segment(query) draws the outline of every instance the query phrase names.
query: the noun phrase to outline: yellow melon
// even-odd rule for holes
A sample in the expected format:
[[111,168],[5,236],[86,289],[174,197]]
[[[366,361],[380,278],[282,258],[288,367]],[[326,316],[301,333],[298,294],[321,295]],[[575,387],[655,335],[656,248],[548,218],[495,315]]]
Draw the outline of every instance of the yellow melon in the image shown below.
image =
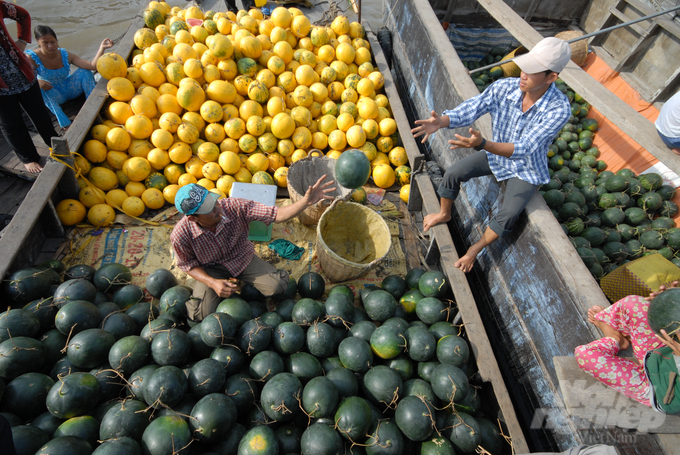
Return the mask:
[[339,150],[344,150],[347,144],[346,136],[344,132],[340,130],[333,130],[328,136],[328,141],[329,145],[332,149]]
[[122,203],[129,196],[124,190],[120,189],[113,189],[106,193],[105,200],[107,204],[113,207],[121,207]]
[[289,27],[293,18],[291,14],[287,8],[283,7],[276,7],[272,12],[270,19],[275,26],[285,29]]
[[93,186],[85,186],[80,190],[79,195],[79,200],[85,207],[90,208],[98,204],[105,204],[105,192],[98,188]]
[[181,107],[189,111],[198,111],[205,100],[205,93],[201,87],[196,84],[185,84],[179,88],[176,97],[177,101]]
[[87,213],[87,209],[80,201],[73,199],[64,199],[57,204],[56,209],[57,215],[59,219],[64,226],[72,226],[83,221]]
[[151,166],[148,160],[144,158],[140,157],[133,157],[126,161],[123,167],[123,171],[128,177],[131,181],[136,182],[141,182],[148,177],[151,172]]
[[90,136],[94,139],[104,143],[106,138],[106,135],[111,128],[103,124],[98,124],[93,126],[90,130]]
[[366,140],[366,135],[364,129],[359,125],[355,125],[350,127],[346,133],[346,137],[348,145],[353,148],[359,148],[365,144]]
[[168,112],[163,114],[162,114],[159,120],[159,126],[164,130],[170,133],[176,133],[179,126],[182,122],[178,114],[173,112]]
[[153,125],[150,119],[143,115],[134,115],[126,120],[125,127],[126,131],[134,138],[139,139],[144,139],[150,137],[153,131]]
[[240,150],[246,153],[250,153],[254,152],[257,148],[257,138],[249,133],[246,133],[240,137],[238,142]]
[[218,178],[215,184],[216,189],[220,190],[225,194],[229,194],[232,186],[235,181],[234,177],[230,175],[223,175]]
[[158,148],[154,148],[148,153],[147,158],[150,164],[153,169],[158,171],[163,170],[166,166],[170,164],[171,162],[168,152],[162,149]]
[[124,152],[120,151],[116,151],[112,150],[107,153],[107,157],[106,161],[112,168],[117,170],[122,168],[123,165],[126,160],[129,159],[129,155]]
[[379,188],[388,188],[395,184],[396,178],[395,174],[391,166],[384,164],[380,164],[374,167],[372,174],[374,182]]
[[292,136],[292,140],[296,147],[300,149],[305,149],[311,146],[312,140],[312,135],[308,128],[304,127],[305,126],[300,126],[295,129]]
[[101,142],[93,139],[89,140],[83,144],[82,151],[83,155],[88,160],[93,163],[100,163],[106,160],[107,151],[107,147]]
[[212,100],[222,104],[228,103],[232,103],[235,99],[236,95],[236,90],[234,86],[230,83],[226,81],[218,80],[210,82],[206,90],[206,95]]
[[238,139],[245,133],[246,129],[246,123],[240,118],[236,117],[228,120],[225,124],[224,128],[226,133],[228,137],[234,139]]
[[201,116],[206,122],[211,123],[219,122],[223,118],[223,113],[221,105],[217,101],[209,100],[204,102],[201,106],[199,111]]
[[106,204],[103,203],[95,205],[89,209],[87,216],[89,222],[97,228],[101,228],[106,227],[112,224],[115,218],[115,213],[113,208]]
[[178,127],[177,134],[180,140],[188,144],[192,144],[196,142],[199,138],[199,130],[195,125],[188,123],[184,122]]
[[80,155],[74,155],[74,166],[79,176],[86,176],[92,168],[91,163],[85,158]]
[[141,198],[136,196],[128,196],[123,202],[121,206],[123,212],[130,216],[137,217],[141,216],[144,212],[145,208],[145,204]]
[[172,134],[168,131],[162,128],[154,130],[150,138],[151,142],[155,147],[163,150],[167,150],[171,146],[174,141]]
[[283,112],[278,114],[273,118],[271,127],[272,129],[272,133],[279,139],[287,139],[292,135],[296,128],[296,124],[292,117],[288,114]]
[[286,188],[287,186],[287,181],[288,167],[283,166],[276,169],[276,170],[273,175],[273,178],[277,186],[282,188]]
[[241,162],[237,154],[231,151],[226,151],[221,153],[219,157],[218,162],[225,174],[235,174],[239,170],[241,166]]
[[226,133],[224,127],[219,123],[211,123],[205,127],[204,131],[204,135],[207,141],[217,144],[221,143],[226,137]]
[[114,77],[108,81],[107,86],[107,90],[110,96],[116,100],[121,101],[127,101],[131,100],[134,96],[135,92],[135,88],[133,84],[130,80],[125,77]]
[[164,188],[162,192],[164,198],[169,204],[174,205],[175,203],[175,198],[176,194],[180,187],[179,185],[175,184],[170,184]]
[[380,137],[376,142],[376,147],[378,151],[386,154],[387,153],[393,148],[393,142],[391,138],[389,137]]
[[143,64],[139,70],[140,76],[145,83],[151,86],[155,87],[159,87],[163,83],[167,81],[161,65],[156,62],[149,62]]
[[115,53],[106,53],[99,58],[96,65],[98,73],[105,79],[110,80],[115,77],[126,77],[127,73],[127,64],[124,58]]
[[198,181],[196,177],[191,174],[187,173],[185,173],[180,176],[178,180],[178,185],[181,187],[187,185],[191,183],[197,183]]
[[247,168],[243,167],[241,167],[233,176],[235,180],[235,181],[243,183],[250,183],[252,178],[252,174],[249,172]]
[[263,104],[267,102],[269,95],[269,88],[262,82],[258,80],[254,80],[248,85],[247,90],[247,94],[250,99],[258,103]]
[[107,148],[111,150],[115,150],[124,151],[129,147],[131,142],[131,138],[127,131],[120,127],[116,127],[111,129],[107,134],[106,139],[106,144]]

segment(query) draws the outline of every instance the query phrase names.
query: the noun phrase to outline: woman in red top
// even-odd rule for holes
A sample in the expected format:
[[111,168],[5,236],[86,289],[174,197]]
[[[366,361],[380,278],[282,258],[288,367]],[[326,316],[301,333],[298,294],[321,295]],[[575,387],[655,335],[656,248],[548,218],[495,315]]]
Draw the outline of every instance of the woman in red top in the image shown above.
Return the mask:
[[[0,130],[29,173],[39,173],[42,169],[39,163],[40,158],[21,114],[21,107],[26,112],[46,144],[50,147],[52,137],[57,136],[49,112],[44,104],[34,71],[29,59],[23,52],[27,43],[31,41],[31,23],[30,16],[26,10],[14,4],[0,0]],[[6,17],[17,22],[18,39],[16,43],[10,36],[4,24]]]

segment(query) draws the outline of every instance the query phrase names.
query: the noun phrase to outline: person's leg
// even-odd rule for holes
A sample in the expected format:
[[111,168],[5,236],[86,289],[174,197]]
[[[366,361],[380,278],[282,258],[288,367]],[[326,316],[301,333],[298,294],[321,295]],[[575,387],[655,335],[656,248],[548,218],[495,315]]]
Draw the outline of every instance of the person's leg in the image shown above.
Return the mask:
[[19,102],[21,106],[26,112],[33,123],[44,142],[49,147],[51,147],[51,138],[59,136],[54,128],[50,114],[44,102],[42,94],[37,83],[28,90],[19,94]]
[[632,345],[635,357],[642,363],[647,353],[648,352],[663,345],[656,337],[648,323],[647,318],[647,314],[650,303],[640,296],[627,296],[605,309],[601,309],[601,307],[594,307],[589,310],[589,320],[595,324],[599,323],[607,325],[629,339]]
[[620,349],[619,343],[613,337],[605,337],[582,346],[578,346],[575,350],[575,354],[579,367],[599,381],[613,388],[629,397],[649,407],[650,403],[647,397],[649,382],[644,371],[644,366],[631,359],[621,357],[617,355]]
[[74,97],[69,99],[75,98],[81,94],[79,93],[84,93],[88,98],[94,89],[96,84],[93,72],[82,68],[78,68],[71,76],[75,81],[76,86],[77,84],[77,95],[73,96]]
[[282,269],[278,269],[260,258],[255,254],[253,259],[246,269],[237,277],[241,280],[251,284],[256,288],[266,297],[282,293],[286,290],[289,282],[289,276],[288,272]]
[[76,81],[69,78],[64,83],[53,86],[53,88],[46,91],[41,89],[41,92],[45,105],[49,110],[57,119],[60,127],[64,128],[70,125],[71,121],[60,106],[71,98],[68,94],[80,89]]
[[[0,97],[0,129],[7,142],[14,150],[18,158],[26,167],[29,172],[37,173],[42,169],[38,163],[40,156],[37,151],[21,114],[21,109],[19,101],[19,95],[9,95]],[[40,97],[40,104],[44,106],[42,99]]]
[[680,154],[680,138],[675,138],[667,137],[657,130],[657,132],[660,137],[666,146],[671,149],[674,153],[679,154]]
[[[192,298],[186,302],[187,312],[187,317],[194,322],[200,322],[208,315],[214,313],[218,305],[223,300],[212,288],[197,280],[193,288]],[[204,267],[205,272],[213,278],[224,279],[232,278],[226,267],[219,265]]]
[[512,178],[507,181],[503,201],[496,216],[490,220],[489,225],[486,229],[481,239],[469,248],[465,254],[453,265],[459,268],[464,272],[470,271],[478,254],[487,246],[499,238],[510,234],[514,225],[536,190],[537,186],[529,183],[517,178]]
[[423,221],[423,229],[425,233],[433,226],[447,222],[451,219],[451,211],[453,203],[457,196],[460,190],[460,184],[473,178],[491,174],[486,152],[480,151],[468,156],[458,161],[447,170],[438,189],[438,193],[441,199],[439,212],[426,215]]

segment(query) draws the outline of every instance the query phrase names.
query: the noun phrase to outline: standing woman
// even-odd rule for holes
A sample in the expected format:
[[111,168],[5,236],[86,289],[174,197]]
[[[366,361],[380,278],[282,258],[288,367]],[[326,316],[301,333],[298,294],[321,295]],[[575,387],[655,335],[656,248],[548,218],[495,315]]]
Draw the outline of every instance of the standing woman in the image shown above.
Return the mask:
[[[30,16],[26,10],[16,5],[0,0],[0,129],[5,138],[29,172],[36,174],[42,170],[39,161],[40,157],[32,140],[21,114],[21,107],[27,113],[45,143],[50,147],[52,137],[57,136],[49,112],[43,102],[31,62],[23,52],[27,43],[31,41],[30,29],[31,25]],[[4,24],[5,17],[17,22],[18,39],[16,43],[10,36]]]
[[[35,51],[27,49],[26,53],[37,68],[38,81],[45,104],[57,118],[60,126],[65,129],[72,123],[63,111],[60,105],[69,100],[74,99],[84,93],[88,97],[96,85],[92,71],[96,70],[96,63],[105,50],[113,46],[113,42],[108,38],[103,40],[95,57],[89,62],[59,47],[56,33],[48,26],[41,25],[34,28],[34,35],[39,46]],[[79,68],[74,73],[70,75],[70,67],[71,63]]]

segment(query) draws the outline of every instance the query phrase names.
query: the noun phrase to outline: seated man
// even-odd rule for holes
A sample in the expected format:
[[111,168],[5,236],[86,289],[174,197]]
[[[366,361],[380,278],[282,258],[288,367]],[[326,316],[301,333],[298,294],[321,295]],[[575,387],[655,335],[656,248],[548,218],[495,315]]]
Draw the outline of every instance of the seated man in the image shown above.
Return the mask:
[[198,322],[214,312],[221,301],[239,291],[235,278],[251,284],[267,297],[284,292],[289,282],[287,271],[277,269],[254,254],[254,245],[248,240],[249,222],[258,220],[268,224],[286,221],[296,216],[308,207],[324,199],[332,199],[328,194],[336,188],[328,188],[334,181],[324,183],[325,174],[313,186],[309,187],[303,198],[290,205],[281,208],[271,207],[249,200],[237,198],[225,198],[218,200],[218,195],[196,184],[185,185],[177,192],[175,200],[176,209],[185,215],[173,229],[170,239],[180,268],[197,281],[193,289],[193,297],[187,303],[188,319]]
[[663,106],[655,123],[656,128],[658,133],[665,145],[675,153],[680,155],[680,91],[669,99]]

